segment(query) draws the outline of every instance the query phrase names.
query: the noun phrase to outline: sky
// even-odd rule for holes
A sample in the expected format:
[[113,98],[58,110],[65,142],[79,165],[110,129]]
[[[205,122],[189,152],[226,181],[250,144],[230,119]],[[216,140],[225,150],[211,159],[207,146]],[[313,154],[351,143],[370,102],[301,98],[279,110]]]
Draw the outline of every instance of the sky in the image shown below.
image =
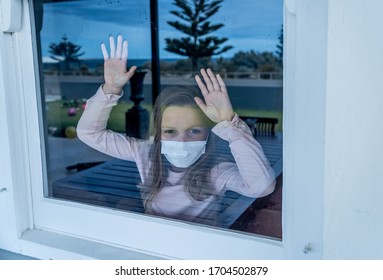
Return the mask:
[[[41,31],[42,49],[43,57],[49,57],[49,44],[54,43],[59,43],[64,33],[72,43],[82,46],[81,51],[86,52],[81,58],[102,58],[100,47],[101,42],[106,42],[109,35],[122,34],[129,42],[129,59],[150,59],[150,19],[149,0],[80,0],[75,1],[52,3],[44,3],[43,27]],[[268,51],[275,52],[283,21],[283,0],[224,0],[219,11],[209,20],[213,23],[223,23],[225,26],[211,34],[220,37],[225,37],[230,39],[224,44],[234,46],[231,50],[219,56],[231,57],[239,51],[248,51],[253,50],[259,52]],[[165,38],[179,38],[185,35],[165,22],[179,19],[168,11],[179,9],[170,0],[158,0],[159,18],[160,59],[181,58],[175,54],[165,51]]]

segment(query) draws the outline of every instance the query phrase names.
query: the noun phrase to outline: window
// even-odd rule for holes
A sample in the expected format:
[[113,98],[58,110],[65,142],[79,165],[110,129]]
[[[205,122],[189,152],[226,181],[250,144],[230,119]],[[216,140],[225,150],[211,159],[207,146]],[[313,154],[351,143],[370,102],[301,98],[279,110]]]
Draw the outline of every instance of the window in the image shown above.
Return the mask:
[[[92,1],[43,1],[43,14],[35,14],[42,17],[41,31],[37,30],[41,63],[42,115],[43,115],[47,180],[44,192],[45,197],[127,211],[140,214],[145,212],[138,186],[140,182],[136,165],[131,162],[113,158],[86,145],[77,138],[76,127],[87,101],[97,90],[103,80],[103,60],[99,45],[115,32],[126,35],[129,40],[129,52],[128,65],[138,65],[140,72],[145,72],[142,91],[135,98],[129,85],[124,87],[125,94],[113,110],[107,127],[115,131],[132,136],[129,125],[133,107],[132,102],[138,103],[141,111],[151,113],[154,100],[158,94],[150,82],[159,78],[152,75],[151,36],[150,1]],[[214,35],[228,40],[219,46],[228,49],[220,54],[198,58],[197,67],[210,67],[224,78],[235,111],[249,126],[256,139],[261,145],[277,176],[276,190],[265,198],[253,199],[229,190],[215,201],[214,211],[222,217],[220,228],[270,237],[280,240],[282,236],[282,52],[283,43],[282,32],[282,1],[248,1],[245,6],[237,6],[234,1],[226,0],[218,12],[211,17],[212,24],[224,24],[215,32],[208,32],[207,36]],[[170,41],[186,35],[169,23],[180,19],[170,11],[183,11],[169,1],[158,1],[160,77],[161,90],[173,85],[190,85],[195,83],[193,76],[197,72],[192,59],[167,50],[172,48]],[[193,222],[211,225],[210,218],[204,217]],[[249,35],[250,26],[256,26],[254,33]],[[253,13],[243,12],[257,10],[258,20]],[[139,122],[149,121],[146,114]],[[261,15],[268,13],[267,22]],[[230,155],[228,146],[224,152]]]
[[[14,33],[1,33],[1,80],[0,97],[2,106],[0,123],[7,133],[1,139],[0,149],[4,157],[0,164],[2,172],[0,184],[8,189],[0,193],[2,222],[5,226],[0,238],[10,251],[20,251],[41,258],[77,258],[83,256],[97,257],[94,253],[106,245],[148,253],[154,256],[162,256],[170,258],[202,259],[243,259],[322,258],[324,173],[324,114],[326,75],[326,49],[327,3],[314,1],[301,6],[300,1],[285,1],[284,8],[285,37],[284,90],[284,169],[283,238],[282,242],[236,232],[192,225],[178,221],[154,218],[129,211],[123,211],[64,200],[46,198],[43,192],[44,180],[46,176],[43,138],[37,133],[41,128],[42,114],[46,108],[36,96],[40,94],[37,61],[39,47],[33,26],[39,26],[38,10],[33,14],[33,5],[38,7],[38,2],[23,0],[22,27]],[[82,245],[87,239],[92,241],[87,253],[76,251],[77,247],[73,245],[73,237]],[[302,251],[310,243],[312,249],[308,255]],[[50,231],[56,238],[46,237]]]

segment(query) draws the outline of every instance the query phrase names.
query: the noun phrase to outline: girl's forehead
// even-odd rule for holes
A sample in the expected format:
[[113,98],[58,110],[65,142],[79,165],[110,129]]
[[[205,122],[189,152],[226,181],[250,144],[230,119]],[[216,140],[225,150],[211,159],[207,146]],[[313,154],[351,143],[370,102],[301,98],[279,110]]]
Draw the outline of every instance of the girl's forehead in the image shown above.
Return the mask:
[[170,106],[165,109],[163,113],[161,126],[166,127],[183,127],[204,126],[208,126],[208,120],[204,114],[199,108],[190,106]]

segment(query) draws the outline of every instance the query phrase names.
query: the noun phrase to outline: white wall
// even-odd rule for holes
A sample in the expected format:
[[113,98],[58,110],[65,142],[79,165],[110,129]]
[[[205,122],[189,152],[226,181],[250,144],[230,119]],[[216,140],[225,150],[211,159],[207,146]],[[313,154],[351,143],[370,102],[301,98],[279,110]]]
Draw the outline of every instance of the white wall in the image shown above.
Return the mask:
[[383,111],[383,0],[337,0],[328,2],[328,46],[326,106],[325,142],[325,201],[324,248],[323,257],[330,259],[344,258],[351,259],[383,259]]

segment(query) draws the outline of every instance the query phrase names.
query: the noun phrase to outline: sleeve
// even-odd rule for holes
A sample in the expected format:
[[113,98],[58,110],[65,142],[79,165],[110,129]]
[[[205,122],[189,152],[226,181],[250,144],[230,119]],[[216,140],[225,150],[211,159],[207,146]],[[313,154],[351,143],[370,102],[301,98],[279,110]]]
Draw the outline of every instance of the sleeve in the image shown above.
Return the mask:
[[96,94],[87,101],[85,109],[77,125],[77,135],[80,140],[91,147],[101,152],[109,155],[115,157],[127,160],[136,161],[140,152],[140,143],[143,141],[130,137],[126,137],[124,134],[115,132],[107,129],[107,124],[112,108],[117,105],[118,101],[122,95],[104,94],[101,85]]
[[261,197],[269,194],[275,189],[275,174],[266,157],[261,146],[252,135],[248,126],[235,114],[233,121],[224,121],[217,124],[211,131],[219,137],[229,142],[230,150],[236,162],[222,162],[215,167],[216,188],[220,191],[231,190],[250,197]]

